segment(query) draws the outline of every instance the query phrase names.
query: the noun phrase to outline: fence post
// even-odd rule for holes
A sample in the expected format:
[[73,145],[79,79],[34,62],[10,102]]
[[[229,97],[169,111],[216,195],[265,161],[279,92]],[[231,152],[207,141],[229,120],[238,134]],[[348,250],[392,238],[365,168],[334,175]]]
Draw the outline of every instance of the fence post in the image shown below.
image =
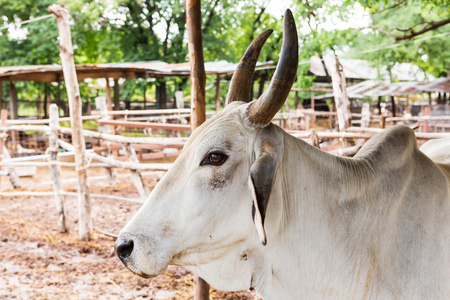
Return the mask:
[[[150,192],[148,188],[144,183],[141,172],[137,170],[132,169],[131,172],[131,178],[141,198],[145,201],[148,197],[150,194]],[[129,161],[139,163],[139,161],[137,158],[136,153],[133,147],[129,143],[124,145],[125,150],[127,154],[128,158]]]
[[216,79],[216,91],[215,104],[215,108],[216,112],[220,111],[221,104],[220,99],[220,76],[221,78],[220,74],[217,74]]
[[[110,119],[110,117],[108,113],[108,109],[106,99],[103,97],[96,97],[95,99],[96,107],[100,112],[101,118],[100,120],[104,121]],[[106,168],[108,179],[111,185],[114,185],[117,181],[117,172],[115,168],[110,167],[106,167]],[[111,129],[110,125],[99,125],[99,132],[111,134],[114,134],[115,129]],[[108,151],[108,153],[103,153],[101,154],[107,157],[113,157],[115,156]],[[106,143],[109,145],[110,141]]]
[[320,149],[320,142],[319,138],[315,129],[314,128],[310,130],[310,140],[312,145],[319,149]]
[[341,65],[337,58],[327,58],[327,64],[329,67],[329,71],[331,71],[332,82],[334,95],[334,99],[336,107],[338,123],[338,128],[340,132],[344,132],[347,128],[351,126],[351,122],[350,103],[347,94],[346,85],[346,81],[343,70]]
[[78,179],[78,211],[79,215],[78,222],[80,239],[86,241],[90,240],[92,231],[91,207],[90,194],[87,169],[88,167],[88,162],[86,154],[86,147],[82,130],[83,130],[81,117],[82,113],[82,106],[77,78],[75,66],[69,21],[69,13],[67,9],[60,5],[53,4],[47,9],[56,16],[60,40],[60,53],[63,70],[64,78],[66,86],[70,108],[70,116],[72,131],[72,137],[75,153],[76,170]]
[[[13,166],[6,167],[6,168],[9,178],[14,189],[22,187],[20,181],[19,177]],[[3,158],[6,160],[11,159],[10,153],[9,152],[5,145],[3,148]]]
[[[363,128],[370,128],[370,122],[371,118],[370,105],[369,103],[364,103],[362,104],[361,115],[361,120],[360,127]],[[363,146],[366,141],[363,139],[358,139],[357,143],[355,144]]]
[[183,91],[175,91],[175,101],[176,105],[175,105],[177,109],[181,109],[184,108],[184,102],[183,95]]
[[[21,188],[20,180],[18,175],[13,166],[9,166],[5,168],[8,174],[8,176],[12,185],[14,189],[19,188]],[[1,149],[2,159],[11,159],[10,153],[6,147],[5,139],[3,138],[2,137]],[[1,123],[2,127],[5,127],[8,114],[8,111],[4,108],[1,112]]]
[[61,177],[61,172],[60,167],[58,164],[58,154],[59,150],[58,137],[59,115],[59,107],[55,104],[50,104],[50,124],[49,145],[48,149],[50,156],[50,167],[51,177],[53,181],[56,205],[58,216],[58,224],[59,232],[64,233],[69,231],[67,216],[67,208],[64,197],[63,193],[63,187]]
[[[6,124],[6,121],[8,113],[6,109],[2,109],[1,112],[1,125],[3,128]],[[0,140],[0,163],[3,159],[3,149],[5,146],[6,139],[7,138],[3,137]],[[0,177],[0,187],[1,185],[1,175]],[[3,83],[1,80],[0,82],[1,86]],[[3,91],[1,94],[2,98],[3,96]],[[2,168],[0,165],[0,170],[2,170]],[[3,101],[3,99],[0,99],[0,101]]]
[[430,116],[430,110],[431,112],[430,106],[425,106],[424,109],[424,114],[423,114],[426,119],[425,119],[423,128],[423,132],[429,132],[429,119],[428,121],[427,116]]

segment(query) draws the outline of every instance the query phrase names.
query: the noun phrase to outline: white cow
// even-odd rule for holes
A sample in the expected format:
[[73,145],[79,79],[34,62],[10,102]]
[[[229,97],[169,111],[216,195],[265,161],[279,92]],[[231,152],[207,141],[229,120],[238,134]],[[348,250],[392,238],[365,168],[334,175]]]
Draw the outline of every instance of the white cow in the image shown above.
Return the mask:
[[423,152],[434,161],[440,163],[448,165],[450,165],[450,136],[448,137],[434,140],[430,140],[423,144],[419,149]]
[[245,54],[234,77],[228,98],[231,103],[219,114],[206,122],[193,133],[178,159],[156,187],[140,210],[121,232],[115,246],[118,256],[131,271],[143,277],[157,276],[170,264],[181,266],[203,278],[215,288],[232,291],[253,288],[265,299],[450,299],[450,180],[438,166],[418,149],[413,131],[406,126],[397,126],[387,130],[368,141],[353,159],[330,155],[290,135],[270,122],[272,118],[284,102],[294,79],[297,66],[297,37],[292,15],[288,11],[285,15],[285,34],[280,62],[268,90],[258,100],[248,103],[235,100],[248,101],[252,75],[260,48],[270,32],[265,32],[254,41]]

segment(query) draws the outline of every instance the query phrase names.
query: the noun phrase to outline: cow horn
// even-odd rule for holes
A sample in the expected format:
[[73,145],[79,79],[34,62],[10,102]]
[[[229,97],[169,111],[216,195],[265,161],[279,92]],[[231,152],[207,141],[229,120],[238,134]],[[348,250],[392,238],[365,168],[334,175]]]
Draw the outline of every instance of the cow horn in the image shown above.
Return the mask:
[[285,102],[287,98],[296,76],[298,64],[298,40],[297,31],[294,19],[290,10],[287,9],[284,16],[283,34],[284,34],[281,52],[278,65],[267,90],[260,96],[258,100],[252,103],[248,109],[247,116],[253,123],[265,125],[271,122],[272,119]]
[[274,31],[270,29],[263,32],[256,37],[252,42],[245,52],[240,61],[232,78],[228,94],[226,100],[226,105],[234,101],[240,101],[251,102],[250,94],[253,78],[255,67],[260,54],[260,52],[267,39],[271,34]]

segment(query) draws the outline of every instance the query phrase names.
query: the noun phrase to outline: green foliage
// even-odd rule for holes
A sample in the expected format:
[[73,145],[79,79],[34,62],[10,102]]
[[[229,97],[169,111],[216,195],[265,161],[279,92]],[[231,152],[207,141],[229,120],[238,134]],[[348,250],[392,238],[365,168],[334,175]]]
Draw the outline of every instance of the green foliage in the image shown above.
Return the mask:
[[[50,18],[24,25],[28,32],[25,39],[8,38],[7,30],[0,31],[0,66],[35,64],[50,64],[59,61],[59,51],[57,41],[58,32],[55,21]],[[27,20],[33,17],[40,17],[48,14],[47,8],[55,2],[51,0],[30,0],[18,1],[0,0],[0,26],[4,26],[8,23],[13,23],[17,20]]]
[[[424,26],[421,22],[444,20],[450,18],[450,11],[446,0],[410,0],[394,2],[383,0],[343,0],[339,1],[311,0],[294,0],[292,8],[299,32],[300,62],[308,62],[311,56],[334,55],[370,60],[374,66],[386,65],[389,69],[397,62],[411,62],[435,76],[441,76],[450,70],[450,39],[446,36],[413,42],[408,40],[396,42],[393,37],[378,30],[353,28],[342,30],[327,27],[331,18],[346,20],[354,18],[354,9],[363,6],[369,14],[372,26],[397,36],[409,33],[405,29],[412,28],[416,31]],[[94,63],[161,60],[170,63],[186,62],[188,52],[186,40],[185,12],[183,0],[22,0],[18,1],[0,0],[0,26],[46,15],[48,6],[56,2],[65,4],[71,13],[72,24],[71,29],[76,63]],[[251,0],[202,0],[203,45],[205,61],[225,60],[236,63],[253,38],[266,29],[273,28],[274,32],[262,50],[260,61],[272,60],[277,62],[281,46],[282,16],[274,16],[265,10],[269,1]],[[56,20],[52,17],[20,26],[28,32],[23,38],[13,37],[5,30],[0,31],[0,66],[60,63]],[[160,83],[140,80],[127,80],[121,89],[121,99],[142,100],[145,85],[147,96],[153,97],[155,86]],[[35,83],[19,83],[20,99],[36,100],[38,94],[46,91],[64,98],[63,85]],[[311,86],[314,78],[306,75],[310,64],[299,64],[296,87],[303,88]],[[185,79],[171,79],[168,92],[169,99],[176,89],[190,88]],[[448,24],[413,38],[413,41],[448,32],[450,28]],[[207,100],[214,104],[215,91],[207,91]],[[86,83],[80,83],[83,99],[87,98]],[[225,98],[227,86],[222,86],[221,97]],[[216,78],[208,78],[207,85],[212,84]],[[396,43],[403,44],[399,47],[389,48]],[[373,52],[361,53],[372,49],[381,49]]]
[[[366,59],[376,64],[387,65],[388,69],[398,62],[409,62],[415,64],[425,71],[437,76],[445,76],[449,70],[450,62],[450,41],[447,36],[435,37],[450,31],[450,24],[425,32],[410,39],[395,41],[394,36],[401,37],[421,30],[429,22],[450,19],[450,7],[443,3],[447,1],[434,0],[399,1],[395,3],[387,1],[356,1],[351,2],[360,2],[370,13],[373,29],[360,31],[354,39],[359,41],[353,48],[349,55]],[[381,49],[370,53],[356,54],[369,49]],[[400,47],[390,48],[396,44]]]

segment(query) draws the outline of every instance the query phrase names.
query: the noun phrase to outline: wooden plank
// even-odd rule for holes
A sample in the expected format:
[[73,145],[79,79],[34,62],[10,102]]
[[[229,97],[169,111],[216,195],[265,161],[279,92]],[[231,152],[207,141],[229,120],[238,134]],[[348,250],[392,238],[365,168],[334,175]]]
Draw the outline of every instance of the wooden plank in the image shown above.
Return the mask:
[[192,111],[189,109],[153,109],[149,110],[125,110],[111,111],[107,113],[111,116],[120,115],[154,115],[152,114],[159,115],[168,114],[185,113],[189,113]]
[[[21,119],[17,120],[8,120],[6,121],[6,125],[15,125],[40,124],[49,124],[51,120],[47,119],[37,119],[33,120],[25,119]],[[81,118],[83,121],[88,120],[96,120],[100,118],[100,116],[96,115],[92,116],[84,116]],[[68,122],[70,121],[70,117],[62,117],[64,118],[59,118],[59,122]]]
[[[367,128],[363,129],[352,127],[345,132],[325,132],[321,131],[317,132],[318,138],[333,138],[356,139],[360,138],[365,139],[369,139],[378,133],[383,131],[383,129],[375,128]],[[419,139],[436,139],[440,138],[449,137],[449,133],[433,133],[415,132],[416,138]],[[286,131],[290,134],[298,138],[310,138],[310,132],[306,131],[290,131]]]
[[181,124],[161,123],[153,123],[135,122],[131,121],[113,120],[104,120],[102,119],[98,121],[99,126],[100,125],[110,125],[127,127],[140,128],[164,129],[171,130],[183,130],[190,131],[192,126],[188,125]]
[[[367,133],[345,132],[317,132],[318,137],[321,138],[336,138],[351,139],[358,138],[365,139],[369,139],[375,135],[375,133]],[[298,138],[309,138],[310,136],[310,132],[308,131],[288,131],[290,134]]]
[[48,10],[56,16],[60,40],[60,53],[63,70],[64,78],[68,95],[70,110],[72,137],[75,153],[75,162],[77,166],[76,170],[78,179],[78,216],[79,235],[80,239],[86,241],[90,240],[92,231],[91,204],[87,170],[88,162],[85,151],[85,145],[82,127],[82,122],[81,118],[82,112],[82,105],[75,66],[69,21],[69,13],[67,9],[60,5],[50,5]]
[[[136,143],[149,144],[168,145],[184,145],[188,138],[166,138],[144,137],[130,137],[114,135],[106,134],[87,130],[83,130],[83,135],[87,137],[97,138],[114,142],[125,143]],[[60,132],[67,134],[71,134],[72,132],[70,128],[61,127]]]
[[[169,146],[150,144],[131,144],[131,146],[135,149],[141,149],[158,150],[162,150],[166,148],[172,148],[181,149],[184,147],[181,145],[173,145]],[[94,147],[94,151],[96,152],[103,151],[99,148],[105,148],[109,147],[111,149],[115,150],[122,149],[123,145],[122,143],[107,142],[100,142],[100,147]]]

